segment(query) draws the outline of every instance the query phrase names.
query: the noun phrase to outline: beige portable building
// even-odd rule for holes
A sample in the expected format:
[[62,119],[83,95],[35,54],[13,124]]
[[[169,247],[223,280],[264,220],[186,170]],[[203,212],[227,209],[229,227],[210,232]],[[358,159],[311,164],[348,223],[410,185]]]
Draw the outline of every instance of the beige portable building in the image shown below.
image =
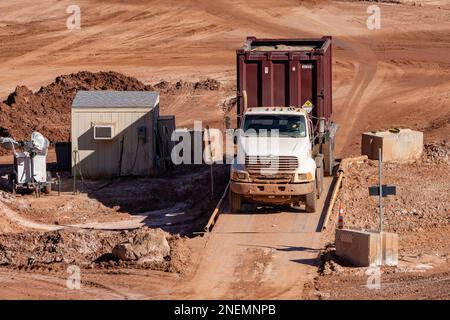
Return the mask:
[[72,174],[85,177],[98,178],[133,175],[140,176],[148,176],[156,173],[157,156],[156,151],[159,110],[159,94],[155,92],[131,91],[78,91],[72,104],[71,120],[72,160]]

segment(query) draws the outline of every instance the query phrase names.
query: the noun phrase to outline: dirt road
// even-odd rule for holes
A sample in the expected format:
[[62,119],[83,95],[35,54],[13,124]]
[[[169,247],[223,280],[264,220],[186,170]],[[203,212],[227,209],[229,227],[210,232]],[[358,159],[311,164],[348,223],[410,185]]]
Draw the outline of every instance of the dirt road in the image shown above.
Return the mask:
[[[319,210],[314,213],[297,212],[293,211],[288,212],[275,209],[271,211],[266,208],[257,208],[249,205],[244,207],[245,213],[231,213],[226,211],[221,214],[217,224],[207,237],[207,242],[198,267],[193,277],[186,284],[182,284],[176,291],[179,298],[204,299],[258,299],[262,298],[295,299],[301,297],[304,283],[316,273],[316,259],[321,248],[320,220],[327,193],[325,191],[319,202]],[[325,178],[324,187],[328,192],[332,178]]]

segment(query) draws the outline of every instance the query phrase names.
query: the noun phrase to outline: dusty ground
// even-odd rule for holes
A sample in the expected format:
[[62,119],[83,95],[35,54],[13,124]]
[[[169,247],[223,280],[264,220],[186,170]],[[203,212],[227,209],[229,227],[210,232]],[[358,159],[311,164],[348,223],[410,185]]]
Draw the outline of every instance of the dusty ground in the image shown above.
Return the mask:
[[[171,232],[189,235],[196,231],[202,231],[211,213],[222,194],[228,181],[228,168],[223,165],[215,165],[214,178],[215,194],[211,195],[210,167],[198,165],[189,167],[181,167],[157,177],[149,178],[118,178],[111,181],[86,181],[79,185],[79,194],[73,195],[72,191],[72,181],[66,172],[62,176],[62,192],[59,197],[56,191],[49,195],[42,195],[39,199],[32,193],[24,191],[15,195],[9,194],[9,184],[4,175],[0,178],[0,185],[3,189],[0,193],[0,202],[21,219],[44,224],[52,224],[60,226],[75,225],[113,225],[112,222],[117,222],[119,227],[121,221],[125,223],[136,217],[141,217],[142,224],[151,227],[159,227]],[[14,231],[14,226],[6,220],[0,226],[0,231],[5,232]],[[0,167],[0,172],[4,174],[8,171],[9,165],[4,165]],[[3,157],[11,160],[11,155]],[[24,230],[19,226],[16,231]]]
[[[397,195],[386,198],[384,202],[384,230],[399,234],[399,265],[395,267],[383,267],[381,277],[381,290],[368,289],[365,285],[368,277],[365,273],[368,268],[353,268],[334,255],[333,243],[334,232],[328,232],[329,245],[323,254],[319,275],[315,280],[306,286],[309,298],[332,299],[361,299],[386,298],[409,299],[450,299],[450,293],[450,214],[450,145],[446,142],[426,145],[422,159],[408,164],[386,163],[383,168],[383,183],[397,186]],[[367,163],[353,164],[346,172],[343,188],[338,200],[344,204],[344,227],[371,230],[377,230],[379,218],[376,209],[378,198],[368,196],[367,187],[377,184],[378,165],[376,161],[369,160]]]
[[[176,272],[182,272],[189,258],[189,250],[185,243],[185,239],[178,236],[173,236],[159,229],[140,228],[135,230],[118,232],[110,231],[97,231],[77,229],[69,229],[44,233],[34,232],[7,234],[0,235],[1,244],[0,251],[0,266],[8,268],[29,271],[65,271],[70,264],[86,269],[113,269],[131,267]],[[131,260],[118,259],[113,253],[113,249],[116,245],[129,241],[136,236],[144,234],[146,232],[162,233],[170,247],[170,252],[160,260],[141,259]],[[152,256],[148,258],[156,258]]]
[[[333,85],[334,120],[341,125],[336,151],[338,157],[360,154],[360,132],[397,126],[424,130],[426,143],[442,141],[450,135],[450,112],[448,106],[450,88],[450,6],[447,1],[406,1],[402,4],[378,4],[381,9],[382,26],[380,30],[367,30],[366,25],[368,2],[311,0],[307,1],[174,1],[134,1],[130,2],[78,1],[82,15],[82,29],[71,31],[66,28],[66,8],[72,2],[51,0],[41,3],[26,0],[0,3],[0,72],[5,76],[0,79],[0,95],[5,101],[18,85],[24,85],[35,92],[53,82],[57,76],[87,70],[91,72],[112,70],[135,78],[164,92],[164,84],[193,83],[211,78],[221,83],[220,90],[206,90],[180,85],[178,90],[161,94],[162,114],[176,114],[177,126],[191,127],[193,120],[199,119],[221,128],[223,124],[222,101],[232,95],[235,78],[235,51],[249,34],[264,37],[298,37],[334,35]],[[226,214],[221,217],[215,234],[209,240],[195,238],[188,241],[193,254],[184,275],[145,270],[116,270],[111,273],[100,270],[83,270],[83,290],[74,292],[65,288],[65,272],[28,272],[6,269],[0,270],[1,298],[211,298],[283,298],[316,297],[315,290],[303,290],[303,284],[317,285],[325,297],[373,298],[376,294],[362,290],[350,292],[361,284],[350,271],[347,289],[340,296],[331,294],[336,277],[319,277],[317,283],[309,282],[316,274],[316,257],[325,243],[317,229],[319,216],[303,216],[286,211],[265,213],[257,210],[258,214],[238,215]],[[420,215],[404,220],[392,217],[392,222],[406,240],[402,253],[414,266],[422,263],[423,255],[433,251],[443,254],[448,231],[432,224],[445,221],[445,212],[421,203],[414,208]],[[408,297],[447,298],[449,293],[438,291],[448,287],[448,263],[443,263],[422,274],[404,273],[413,286],[405,290],[396,272],[392,273],[393,289],[385,291],[385,297]],[[119,193],[112,192],[106,200],[91,194],[112,216],[171,207],[162,194],[133,208]],[[420,168],[410,167],[429,184],[428,195],[434,187],[444,199],[447,194],[445,181],[439,179],[446,166]],[[417,237],[421,214],[434,238]],[[408,173],[406,178],[392,176],[394,180],[408,189],[418,181]],[[201,210],[206,191],[193,191],[196,210]],[[22,212],[27,218],[54,223],[57,214],[49,214],[49,222],[38,214]],[[5,231],[26,231],[0,216]],[[108,199],[115,198],[130,210],[116,210]],[[48,206],[30,199],[28,203],[48,214]],[[167,213],[157,213],[156,225],[167,224]],[[428,279],[427,286],[437,289],[421,295],[420,285]],[[56,130],[67,130],[67,114],[64,120]],[[140,181],[149,191],[155,186],[149,181]],[[366,206],[371,204],[364,198],[354,199]],[[385,170],[390,173],[407,169],[400,167]],[[83,216],[83,210],[76,209],[73,217]],[[89,215],[88,219],[102,219],[100,215]],[[408,203],[422,197],[404,198]],[[221,274],[214,273],[219,266],[225,271]],[[363,218],[364,224],[372,223],[370,218]],[[38,113],[34,117],[45,119],[45,115]],[[167,182],[157,179],[158,187]],[[438,206],[446,208],[440,197]],[[35,124],[27,122],[28,131]],[[4,103],[2,109],[13,107]],[[411,251],[423,247],[423,252]],[[440,181],[436,186],[433,179]]]

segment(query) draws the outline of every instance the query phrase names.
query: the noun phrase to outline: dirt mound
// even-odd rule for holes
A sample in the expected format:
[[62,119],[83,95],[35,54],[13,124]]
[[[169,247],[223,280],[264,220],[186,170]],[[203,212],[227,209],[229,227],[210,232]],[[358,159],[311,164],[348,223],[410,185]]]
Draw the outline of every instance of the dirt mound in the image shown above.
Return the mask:
[[[72,264],[86,268],[134,267],[176,272],[182,271],[181,267],[187,262],[189,251],[186,246],[183,238],[171,235],[159,229],[142,228],[138,230],[117,232],[109,231],[84,230],[80,229],[74,230],[65,230],[42,233],[32,232],[0,235],[0,265],[16,268],[29,268],[33,269],[46,268],[57,269]],[[112,253],[113,248],[120,243],[125,243],[137,237],[143,236],[151,233],[159,234],[163,233],[170,247],[169,254],[160,259],[150,259],[150,262],[144,261],[123,261],[115,257]]]
[[134,78],[115,72],[100,72],[94,73],[86,71],[64,75],[57,77],[55,81],[34,93],[25,86],[18,86],[7,98],[3,103],[0,103],[0,133],[3,135],[11,136],[19,140],[28,139],[32,131],[36,130],[42,132],[51,142],[64,141],[68,141],[70,132],[70,107],[77,90],[115,90],[146,91],[155,90],[152,86],[146,85]]
[[224,113],[228,114],[229,113],[230,113],[232,109],[236,107],[237,103],[237,98],[236,96],[232,96],[224,99],[220,105],[220,106]]
[[[7,98],[4,102],[0,103],[0,135],[13,137],[18,140],[28,139],[33,131],[41,131],[52,143],[60,141],[69,141],[70,133],[70,110],[73,99],[78,90],[107,90],[130,91],[159,91],[163,94],[177,94],[181,89],[215,91],[221,88],[220,82],[210,78],[195,82],[187,82],[182,80],[172,83],[163,80],[154,86],[144,84],[135,78],[111,71],[94,73],[86,71],[59,76],[53,82],[34,93],[25,86],[18,86]],[[4,150],[0,150],[0,154],[4,153]]]
[[219,90],[221,86],[220,82],[214,79],[208,78],[205,80],[199,81],[194,83],[193,85],[194,89],[199,90]]
[[166,81],[161,81],[154,85],[154,88],[163,93],[173,94],[182,89],[189,90],[205,90],[216,91],[221,88],[221,83],[217,80],[210,78],[209,78],[195,82],[191,82],[180,80],[174,83]]

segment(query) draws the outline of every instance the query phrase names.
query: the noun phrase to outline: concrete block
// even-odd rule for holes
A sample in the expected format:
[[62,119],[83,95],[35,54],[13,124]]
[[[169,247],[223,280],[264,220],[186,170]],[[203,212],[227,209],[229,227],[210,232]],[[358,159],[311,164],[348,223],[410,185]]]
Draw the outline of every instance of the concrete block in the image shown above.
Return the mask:
[[398,234],[394,233],[384,232],[382,232],[382,264],[384,265],[393,266],[397,266],[398,264],[398,254],[399,246],[398,248],[399,239]]
[[336,229],[335,241],[336,247],[336,254],[350,263],[356,266],[367,267],[377,265],[389,265],[394,266],[398,264],[398,234],[383,232],[380,234],[379,232],[345,229]]
[[392,133],[388,131],[376,132],[367,132],[362,134],[361,155],[367,155],[369,159],[378,160],[378,149],[381,148],[382,152],[383,161],[397,161],[402,162],[415,160],[421,157],[423,149],[423,133],[409,129],[401,129],[399,133]]

